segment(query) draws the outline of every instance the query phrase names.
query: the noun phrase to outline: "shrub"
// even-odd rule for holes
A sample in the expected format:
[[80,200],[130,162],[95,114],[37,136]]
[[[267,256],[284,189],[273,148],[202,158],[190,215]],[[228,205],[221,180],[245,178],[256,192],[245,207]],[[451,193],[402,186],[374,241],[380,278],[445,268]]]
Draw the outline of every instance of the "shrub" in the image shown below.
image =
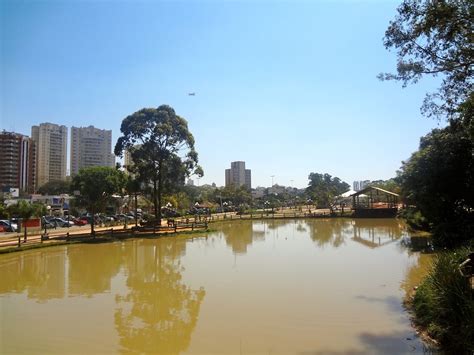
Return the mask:
[[417,322],[425,328],[430,336],[439,341],[443,348],[456,353],[461,354],[474,351],[474,304],[472,292],[469,281],[460,274],[458,267],[467,257],[470,252],[470,248],[465,247],[453,251],[440,253],[435,260],[431,270],[416,292],[413,302],[413,307]]
[[399,216],[400,217],[404,218],[409,226],[414,229],[419,230],[429,230],[430,226],[427,220],[426,219],[419,210],[413,207],[408,207],[400,211]]

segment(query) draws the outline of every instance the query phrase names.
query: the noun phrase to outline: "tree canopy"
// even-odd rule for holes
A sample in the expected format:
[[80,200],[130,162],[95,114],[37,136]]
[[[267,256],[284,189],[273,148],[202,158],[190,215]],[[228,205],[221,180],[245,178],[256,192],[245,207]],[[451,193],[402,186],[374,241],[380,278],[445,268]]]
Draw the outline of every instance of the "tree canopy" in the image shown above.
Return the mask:
[[389,73],[380,74],[379,78],[383,80],[397,80],[402,82],[404,86],[410,83],[416,83],[425,75],[436,76],[441,74],[442,80],[439,91],[427,94],[422,107],[423,113],[429,116],[456,118],[458,114],[458,106],[467,100],[473,89],[474,51],[473,43],[474,39],[474,2],[470,0],[445,0],[441,1],[423,0],[404,0],[398,8],[398,13],[385,32],[384,44],[387,49],[394,49],[398,52],[397,74]]
[[242,205],[250,205],[252,200],[252,196],[249,190],[245,185],[237,186],[233,184],[229,184],[231,185],[218,189],[216,189],[214,193],[213,199],[216,203],[220,203],[221,201],[229,203],[234,206],[238,207]]
[[174,109],[167,105],[163,105],[156,108],[144,108],[128,116],[122,121],[121,128],[122,136],[118,139],[115,149],[115,155],[122,156],[126,150],[131,155],[132,163],[127,169],[131,172],[139,175],[140,179],[151,184],[156,221],[161,221],[162,196],[166,192],[170,192],[177,186],[184,184],[185,177],[194,174],[200,176],[204,175],[202,169],[198,164],[198,155],[194,148],[194,138],[188,128],[187,121],[175,113]]
[[39,194],[50,195],[55,195],[66,194],[70,192],[70,188],[71,184],[70,180],[52,180],[42,185],[38,190]]
[[465,239],[471,238],[474,233],[474,157],[472,153],[474,149],[473,142],[465,129],[461,127],[462,122],[456,122],[443,129],[436,129],[420,140],[420,149],[411,156],[409,160],[403,163],[398,179],[401,183],[402,193],[408,203],[415,204],[422,214],[432,226],[436,243],[446,245],[453,245]]
[[306,187],[306,192],[311,199],[320,207],[325,208],[332,208],[332,204],[334,197],[343,193],[350,189],[350,185],[345,182],[341,181],[339,177],[332,177],[330,174],[310,173],[309,178],[308,176],[309,182],[307,189]]
[[[10,217],[18,217],[22,219],[23,230],[24,234],[24,241],[27,242],[27,227],[25,222],[29,221],[32,217],[40,217],[46,213],[46,209],[45,205],[36,203],[30,203],[24,200],[20,200],[15,204],[8,206],[7,210]],[[20,245],[20,236],[18,236],[18,245]]]
[[[125,180],[124,173],[112,167],[106,167],[94,166],[80,169],[78,174],[74,176],[71,184],[71,188],[75,195],[76,200],[79,206],[85,207],[92,214],[91,227],[91,233],[94,233],[94,213],[103,212],[107,203],[111,199],[113,194],[120,193],[125,186]],[[79,195],[75,193],[79,191]]]

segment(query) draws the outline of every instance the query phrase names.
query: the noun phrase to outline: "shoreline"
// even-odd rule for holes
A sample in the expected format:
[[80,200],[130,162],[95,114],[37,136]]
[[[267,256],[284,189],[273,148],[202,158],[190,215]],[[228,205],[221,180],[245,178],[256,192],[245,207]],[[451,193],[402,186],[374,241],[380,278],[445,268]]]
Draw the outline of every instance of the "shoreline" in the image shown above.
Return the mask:
[[173,236],[178,237],[181,235],[185,236],[213,232],[213,229],[208,228],[204,230],[182,230],[178,232],[156,232],[155,234],[151,233],[135,233],[127,230],[128,234],[123,231],[115,236],[109,232],[108,234],[104,233],[95,237],[90,235],[86,236],[73,236],[69,237],[69,240],[64,236],[57,237],[53,239],[49,239],[36,243],[32,243],[28,245],[14,246],[6,246],[0,248],[0,255],[50,247],[57,246],[61,246],[73,244],[90,244],[109,243],[137,238],[146,239],[153,239]]

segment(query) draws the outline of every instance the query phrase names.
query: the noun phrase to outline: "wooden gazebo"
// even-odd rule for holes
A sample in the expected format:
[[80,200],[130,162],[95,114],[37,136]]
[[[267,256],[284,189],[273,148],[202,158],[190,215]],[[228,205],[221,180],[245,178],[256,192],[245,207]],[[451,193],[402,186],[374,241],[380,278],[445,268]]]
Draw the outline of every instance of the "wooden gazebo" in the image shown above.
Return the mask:
[[399,195],[395,193],[373,186],[369,186],[351,195],[352,199],[352,208],[354,212],[353,217],[374,218],[386,218],[395,217],[398,211]]

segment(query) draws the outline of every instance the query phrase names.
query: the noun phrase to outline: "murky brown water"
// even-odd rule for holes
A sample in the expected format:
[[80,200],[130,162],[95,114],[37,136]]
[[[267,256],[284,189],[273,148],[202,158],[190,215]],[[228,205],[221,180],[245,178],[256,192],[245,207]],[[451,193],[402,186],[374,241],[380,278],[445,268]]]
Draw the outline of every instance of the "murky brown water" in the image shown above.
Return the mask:
[[219,231],[200,238],[171,237],[158,239],[131,240],[120,243],[58,247],[0,256],[0,353],[79,353],[236,354],[340,354],[423,353],[423,345],[415,336],[401,303],[406,291],[419,281],[428,263],[428,256],[408,252],[400,242],[407,234],[397,220],[331,220],[231,222],[215,226]]

